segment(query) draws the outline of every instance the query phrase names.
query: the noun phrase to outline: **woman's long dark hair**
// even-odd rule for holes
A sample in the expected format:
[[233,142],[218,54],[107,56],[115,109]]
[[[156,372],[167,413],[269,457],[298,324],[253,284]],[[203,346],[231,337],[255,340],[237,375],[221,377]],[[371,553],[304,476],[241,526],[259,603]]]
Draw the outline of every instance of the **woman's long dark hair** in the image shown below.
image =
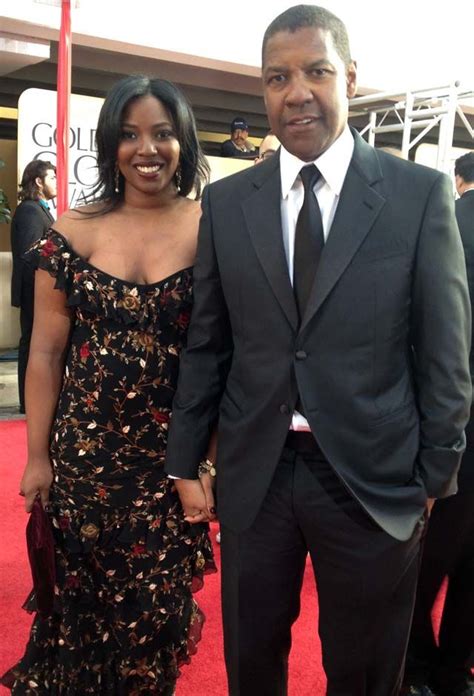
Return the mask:
[[193,113],[183,93],[171,82],[139,75],[133,75],[121,80],[112,87],[105,100],[100,112],[96,134],[97,152],[98,180],[91,194],[94,201],[102,201],[106,204],[101,213],[111,212],[124,198],[124,180],[120,173],[119,178],[119,191],[116,193],[116,168],[117,152],[120,140],[124,113],[133,100],[146,96],[153,96],[160,101],[170,114],[180,147],[180,156],[179,160],[180,180],[178,195],[185,197],[194,189],[196,199],[200,198],[203,186],[209,179],[209,166],[200,147]]

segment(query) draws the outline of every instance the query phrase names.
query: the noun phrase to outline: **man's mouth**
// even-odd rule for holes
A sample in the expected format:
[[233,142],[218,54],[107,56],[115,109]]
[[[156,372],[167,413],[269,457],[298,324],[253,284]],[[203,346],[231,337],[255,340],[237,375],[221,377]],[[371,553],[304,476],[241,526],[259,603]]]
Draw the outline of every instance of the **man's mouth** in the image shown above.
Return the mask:
[[288,120],[287,123],[288,126],[304,126],[309,125],[317,121],[317,117],[312,115],[306,115],[304,116],[300,116],[294,117]]

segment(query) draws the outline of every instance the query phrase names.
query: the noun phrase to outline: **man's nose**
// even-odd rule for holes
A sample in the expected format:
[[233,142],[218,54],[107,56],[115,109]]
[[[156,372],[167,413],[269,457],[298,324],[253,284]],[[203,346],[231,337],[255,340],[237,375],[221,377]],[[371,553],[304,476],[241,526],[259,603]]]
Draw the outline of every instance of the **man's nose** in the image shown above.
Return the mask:
[[299,106],[310,102],[314,99],[313,94],[306,80],[302,77],[294,77],[289,84],[286,96],[286,103],[291,106]]

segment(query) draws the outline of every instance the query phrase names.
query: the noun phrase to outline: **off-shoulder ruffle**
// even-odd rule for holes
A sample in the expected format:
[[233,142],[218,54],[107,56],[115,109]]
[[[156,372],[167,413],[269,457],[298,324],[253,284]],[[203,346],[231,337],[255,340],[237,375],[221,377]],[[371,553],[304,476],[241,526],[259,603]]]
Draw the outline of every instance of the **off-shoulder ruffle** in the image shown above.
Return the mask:
[[[60,233],[52,228],[25,254],[25,260],[36,269],[46,270],[55,280],[55,288],[66,293],[68,306],[120,324],[145,330],[157,327],[164,322],[176,323],[180,329],[185,329],[189,321],[192,299],[192,290],[190,281],[192,274],[192,268],[182,269],[155,283],[147,285],[129,283],[113,276],[93,266],[79,256]],[[182,284],[185,289],[178,289]]]
[[51,228],[29,249],[24,256],[24,260],[35,269],[39,268],[48,272],[51,276],[55,278],[55,287],[66,292],[68,296],[70,295],[73,276],[73,268],[78,257],[73,254],[64,237]]

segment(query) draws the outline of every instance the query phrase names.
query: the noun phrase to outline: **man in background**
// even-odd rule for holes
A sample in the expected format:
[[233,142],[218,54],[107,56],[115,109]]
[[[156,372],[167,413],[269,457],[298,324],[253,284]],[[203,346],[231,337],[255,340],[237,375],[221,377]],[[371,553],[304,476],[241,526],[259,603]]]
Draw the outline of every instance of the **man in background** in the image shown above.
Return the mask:
[[[425,541],[412,628],[410,637],[405,678],[405,693],[414,696],[474,696],[474,691],[470,683],[470,658],[474,648],[474,410],[471,408],[471,417],[466,429],[467,444],[458,478],[458,493],[454,496],[437,501],[433,508]],[[465,253],[471,305],[474,303],[474,151],[457,158],[455,165],[455,179],[457,191],[460,197],[454,206]],[[437,644],[431,615],[438,593],[445,578],[449,578]],[[471,345],[470,362],[471,376],[474,376],[474,351]]]
[[24,254],[47,230],[54,220],[49,209],[48,202],[57,196],[56,178],[56,169],[50,161],[34,160],[27,165],[23,173],[18,196],[20,202],[13,216],[11,226],[11,243],[13,263],[11,290],[11,305],[20,308],[20,319],[21,333],[18,357],[18,377],[20,413],[25,413],[24,391],[25,377],[33,323],[34,301],[34,271],[24,259]]
[[255,160],[255,164],[259,164],[275,154],[278,150],[281,144],[278,138],[270,131],[263,139],[260,145],[259,150],[259,156]]
[[258,153],[254,145],[248,140],[249,136],[248,125],[245,119],[241,117],[235,117],[231,124],[231,137],[222,143],[221,148],[221,157],[232,157],[242,159],[252,159],[256,157]]
[[[459,157],[455,163],[455,181],[457,191],[460,197],[455,203],[457,219],[463,241],[466,245],[469,241],[469,249],[474,248],[473,240],[474,234],[474,150]],[[470,269],[468,267],[468,276]]]

